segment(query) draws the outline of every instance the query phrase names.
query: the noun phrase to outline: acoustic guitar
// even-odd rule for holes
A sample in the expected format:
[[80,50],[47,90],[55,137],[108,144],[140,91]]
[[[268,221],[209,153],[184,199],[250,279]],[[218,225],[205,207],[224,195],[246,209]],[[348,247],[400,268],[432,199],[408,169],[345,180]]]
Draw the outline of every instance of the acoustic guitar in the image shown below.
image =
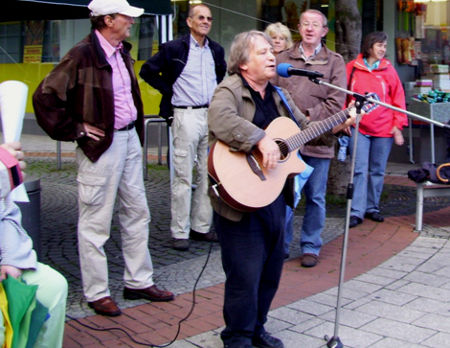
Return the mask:
[[[307,165],[297,155],[300,146],[342,123],[348,118],[349,109],[345,109],[326,119],[312,123],[309,127],[301,131],[293,120],[287,117],[279,117],[272,121],[265,130],[266,134],[272,138],[279,146],[281,155],[278,165],[273,169],[269,169],[262,166],[262,155],[256,148],[249,153],[237,151],[219,140],[210,149],[208,160],[208,173],[213,182],[212,189],[218,197],[234,209],[244,212],[250,212],[266,206],[273,202],[281,192],[288,177],[296,175],[304,171]],[[367,104],[362,109],[367,113],[379,105]]]

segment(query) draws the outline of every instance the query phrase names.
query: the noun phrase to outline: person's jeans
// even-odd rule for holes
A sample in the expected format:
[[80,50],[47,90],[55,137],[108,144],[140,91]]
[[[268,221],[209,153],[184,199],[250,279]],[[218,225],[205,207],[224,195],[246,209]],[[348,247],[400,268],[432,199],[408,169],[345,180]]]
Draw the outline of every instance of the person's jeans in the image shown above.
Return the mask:
[[293,224],[294,216],[294,211],[291,207],[287,205],[286,208],[286,221],[285,226],[286,224],[285,231],[284,246],[284,250],[285,256],[289,255],[289,251],[290,245],[293,239],[293,232],[294,222]]
[[303,160],[309,165],[314,168],[314,170],[305,185],[303,193],[304,193],[306,200],[306,206],[301,233],[300,244],[301,250],[303,254],[308,253],[319,255],[320,250],[323,243],[321,237],[321,233],[325,224],[326,210],[326,196],[328,173],[331,159],[311,157],[303,155]]
[[[381,194],[383,187],[385,170],[387,162],[393,143],[393,138],[387,138],[368,136],[359,133],[357,139],[357,143],[354,178],[354,188],[351,209],[351,215],[363,219],[366,212],[367,213],[379,212],[379,203]],[[350,153],[353,154],[354,147],[353,140],[354,134],[352,134],[352,138],[350,144]]]
[[[289,250],[290,244],[293,238],[293,230],[294,210],[297,206],[301,198],[301,193],[305,184],[308,180],[312,173],[314,168],[306,164],[304,171],[297,175],[294,180],[294,209],[287,205],[286,208],[286,218],[285,239],[284,244],[285,256],[289,254]],[[298,156],[302,159],[300,155]]]
[[221,335],[224,344],[234,347],[240,347],[251,344],[251,338],[264,332],[264,324],[267,319],[267,314],[278,287],[284,259],[283,249],[285,221],[284,215],[286,204],[282,193],[273,203],[254,212],[244,214],[242,221],[234,222],[214,213],[214,225],[220,242],[221,250],[222,265],[226,276],[223,313],[226,326]]

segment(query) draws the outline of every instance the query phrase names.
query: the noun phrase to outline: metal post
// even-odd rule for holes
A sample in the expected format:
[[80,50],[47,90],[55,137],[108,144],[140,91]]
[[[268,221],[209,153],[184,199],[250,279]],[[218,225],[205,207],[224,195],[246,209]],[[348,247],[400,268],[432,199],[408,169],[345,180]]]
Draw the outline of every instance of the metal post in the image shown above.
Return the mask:
[[57,168],[59,171],[62,167],[61,154],[61,143],[60,141],[56,141],[56,146],[57,162]]

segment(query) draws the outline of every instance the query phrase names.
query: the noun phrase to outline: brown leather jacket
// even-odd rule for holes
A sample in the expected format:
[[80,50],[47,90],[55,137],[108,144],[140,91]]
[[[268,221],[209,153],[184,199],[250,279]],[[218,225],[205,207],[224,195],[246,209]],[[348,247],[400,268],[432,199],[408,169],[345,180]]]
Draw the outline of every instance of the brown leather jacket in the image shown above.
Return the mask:
[[[72,48],[61,61],[46,77],[40,84],[33,95],[33,105],[38,123],[52,139],[63,141],[76,141],[87,157],[94,162],[108,149],[112,142],[114,131],[114,100],[112,82],[112,70],[93,30],[88,36]],[[122,56],[131,79],[132,93],[137,112],[136,129],[143,143],[143,106],[137,80],[133,68],[134,61],[129,53],[131,46],[128,42],[123,42]],[[84,121],[105,131],[105,135],[99,142],[85,136],[82,125]]]
[[[326,86],[317,84],[304,77],[293,76],[288,78],[285,78],[278,76],[272,81],[274,84],[287,89],[298,108],[306,115],[310,117],[310,121],[321,121],[341,111],[344,106],[346,98],[345,93]],[[337,53],[330,50],[324,45],[317,55],[313,58],[305,62],[301,56],[299,50],[299,41],[291,49],[281,52],[277,57],[277,64],[282,63],[288,63],[297,68],[319,71],[325,77],[318,79],[346,89],[346,66],[342,56]],[[327,145],[317,145],[313,146],[309,144],[302,147],[299,151],[304,155],[321,158],[330,158],[334,157],[334,146],[335,136],[329,133]]]

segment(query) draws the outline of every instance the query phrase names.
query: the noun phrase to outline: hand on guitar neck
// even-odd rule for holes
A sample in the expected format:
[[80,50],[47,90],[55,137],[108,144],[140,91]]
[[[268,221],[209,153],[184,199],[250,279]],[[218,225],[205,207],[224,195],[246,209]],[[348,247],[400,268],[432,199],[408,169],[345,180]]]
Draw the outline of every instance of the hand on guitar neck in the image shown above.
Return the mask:
[[270,169],[274,169],[278,163],[281,155],[279,147],[275,141],[270,137],[267,134],[257,143],[257,147],[263,158],[262,163],[263,167]]
[[[357,117],[356,109],[354,106],[354,101],[353,101],[349,104],[348,108],[349,112],[348,111],[349,116],[347,120],[344,122],[336,126],[332,129],[332,133],[336,134],[337,133],[341,131],[345,133],[350,136],[351,135],[350,126],[354,125],[356,122],[356,115]],[[361,116],[365,114],[364,108],[361,112]]]
[[[347,107],[348,113],[348,118],[345,122],[333,127],[332,132],[335,134],[341,131],[347,134],[347,135],[351,136],[351,132],[349,127],[356,123],[357,112],[354,99]],[[361,118],[365,114],[370,112],[379,106],[375,102],[368,100],[361,109]],[[366,96],[376,101],[380,101],[379,96],[375,93],[367,93]]]

